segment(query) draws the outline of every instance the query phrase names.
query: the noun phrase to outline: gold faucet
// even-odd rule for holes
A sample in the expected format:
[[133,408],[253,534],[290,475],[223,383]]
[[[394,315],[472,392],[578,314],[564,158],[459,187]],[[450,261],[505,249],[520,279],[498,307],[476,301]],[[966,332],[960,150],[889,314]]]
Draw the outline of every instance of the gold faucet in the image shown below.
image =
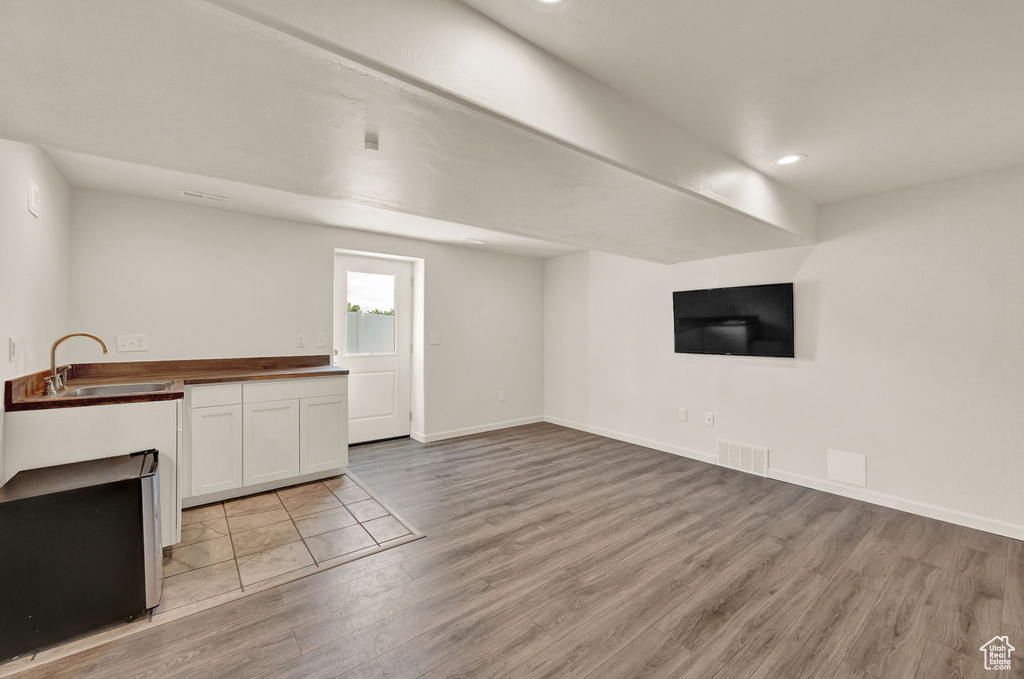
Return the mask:
[[109,353],[105,344],[99,337],[89,333],[74,333],[65,336],[57,340],[51,347],[51,376],[46,378],[47,390],[47,396],[56,396],[59,389],[65,385],[66,381],[66,369],[58,374],[55,355],[57,347],[63,342],[69,338],[79,336],[88,337],[98,342],[101,346],[104,354]]

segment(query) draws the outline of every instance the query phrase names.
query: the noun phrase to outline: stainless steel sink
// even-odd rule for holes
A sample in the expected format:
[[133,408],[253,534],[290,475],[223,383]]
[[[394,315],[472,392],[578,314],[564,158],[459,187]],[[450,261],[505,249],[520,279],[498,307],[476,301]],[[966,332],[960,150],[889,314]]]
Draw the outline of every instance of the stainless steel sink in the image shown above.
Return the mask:
[[172,384],[168,382],[163,382],[159,383],[143,383],[129,384],[107,385],[75,388],[59,394],[60,397],[75,397],[94,396],[117,395],[128,395],[132,394],[165,391],[169,389]]

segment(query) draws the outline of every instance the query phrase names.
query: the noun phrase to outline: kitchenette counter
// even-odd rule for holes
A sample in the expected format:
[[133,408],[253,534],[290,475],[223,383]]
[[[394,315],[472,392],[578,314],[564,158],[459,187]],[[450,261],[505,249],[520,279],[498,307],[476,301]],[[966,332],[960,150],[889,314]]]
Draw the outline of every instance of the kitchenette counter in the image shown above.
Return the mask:
[[[173,400],[182,399],[185,385],[340,376],[349,374],[349,370],[331,365],[330,356],[293,356],[289,357],[273,357],[72,364],[68,366],[68,385],[56,396],[46,396],[44,381],[51,371],[43,371],[6,381],[4,394],[6,412]],[[158,384],[158,389],[126,393],[71,396],[66,394],[82,388]]]

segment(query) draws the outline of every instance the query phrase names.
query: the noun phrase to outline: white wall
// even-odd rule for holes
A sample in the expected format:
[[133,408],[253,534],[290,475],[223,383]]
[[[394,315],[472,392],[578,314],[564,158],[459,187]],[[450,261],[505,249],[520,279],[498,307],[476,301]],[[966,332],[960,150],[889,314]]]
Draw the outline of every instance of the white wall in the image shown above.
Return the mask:
[[[545,411],[547,419],[710,460],[716,437],[770,447],[772,475],[1024,539],[1024,503],[1020,492],[1024,469],[1024,230],[1024,169],[1015,169],[839,203],[822,209],[820,245],[665,266],[591,252],[547,260],[545,306]],[[796,360],[698,356],[673,353],[671,293],[675,290],[795,280]],[[830,447],[867,455],[867,489],[826,482],[826,450]],[[716,412],[715,428],[703,425],[704,411]],[[676,419],[679,405],[689,408],[689,422]]]
[[[43,151],[35,146],[0,139],[0,382],[49,367],[49,349],[52,343],[68,330],[68,235],[70,219],[70,189]],[[36,182],[41,191],[42,207],[38,219],[27,211],[28,184],[30,179]],[[8,361],[8,340],[12,336],[21,346],[14,362]],[[0,406],[0,480],[4,479],[2,446],[3,432],[2,404]]]
[[[296,334],[332,333],[334,249],[339,248],[423,258],[425,262],[425,332],[442,332],[443,344],[427,347],[424,367],[425,435],[431,437],[543,415],[543,262],[539,260],[351,230],[305,224],[105,192],[75,189],[73,196],[72,318],[76,329],[96,333],[110,344],[113,353],[106,358],[86,343],[67,348],[74,361],[141,360],[322,354],[330,349],[296,348]],[[149,352],[114,354],[116,334],[147,333]],[[497,402],[497,390],[506,390],[506,402]]]

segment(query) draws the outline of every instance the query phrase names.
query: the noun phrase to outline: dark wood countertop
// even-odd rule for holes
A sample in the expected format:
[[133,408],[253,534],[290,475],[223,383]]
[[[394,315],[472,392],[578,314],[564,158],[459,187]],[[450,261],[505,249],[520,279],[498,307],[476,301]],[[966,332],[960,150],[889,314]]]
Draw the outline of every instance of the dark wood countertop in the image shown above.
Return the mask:
[[6,381],[4,394],[6,412],[129,403],[175,400],[182,398],[185,386],[231,382],[326,377],[347,375],[349,370],[330,365],[330,356],[294,356],[290,357],[274,357],[76,364],[66,366],[69,370],[68,387],[63,391],[83,387],[158,382],[171,384],[167,390],[127,394],[68,397],[49,397],[45,395],[45,377],[49,376],[49,371],[43,371]]

